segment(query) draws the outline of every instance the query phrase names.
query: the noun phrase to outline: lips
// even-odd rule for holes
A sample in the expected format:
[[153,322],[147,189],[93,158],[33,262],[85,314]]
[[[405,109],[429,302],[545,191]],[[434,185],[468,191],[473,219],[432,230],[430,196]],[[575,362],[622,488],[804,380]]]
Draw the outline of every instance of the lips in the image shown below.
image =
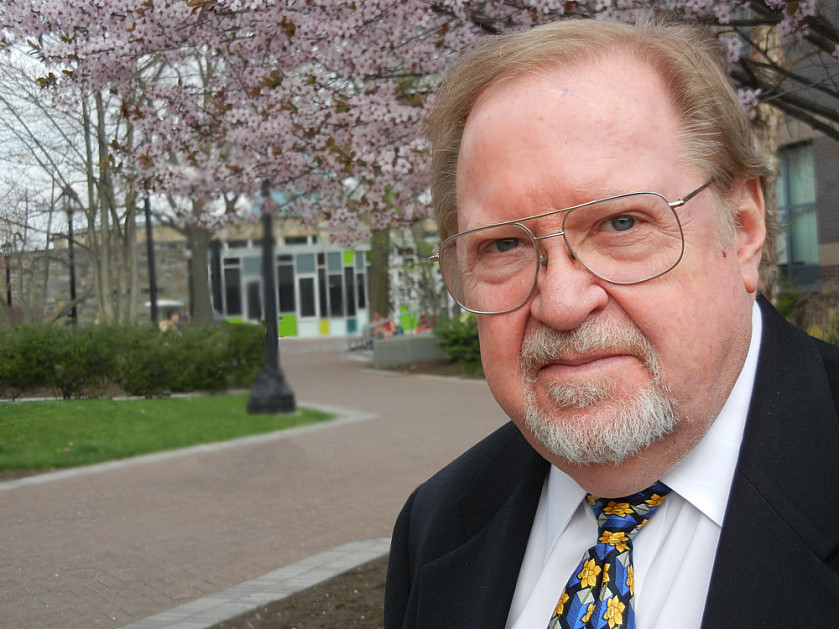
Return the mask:
[[523,341],[520,358],[521,373],[529,380],[534,380],[539,373],[556,371],[555,376],[578,377],[587,373],[599,373],[608,368],[622,368],[621,363],[627,360],[638,361],[654,376],[657,372],[655,353],[651,345],[638,328],[630,324],[599,321],[591,318],[573,331],[559,331],[544,325],[531,331]]
[[644,364],[643,359],[628,353],[610,353],[593,355],[566,357],[550,360],[535,368],[535,373],[549,375],[562,378],[601,376],[607,371],[613,374],[617,370],[631,367],[626,361],[631,361],[637,364]]
[[562,357],[552,359],[546,362],[540,369],[553,366],[564,366],[573,367],[586,365],[600,361],[620,358],[631,357],[627,351],[620,353],[615,353],[591,355]]

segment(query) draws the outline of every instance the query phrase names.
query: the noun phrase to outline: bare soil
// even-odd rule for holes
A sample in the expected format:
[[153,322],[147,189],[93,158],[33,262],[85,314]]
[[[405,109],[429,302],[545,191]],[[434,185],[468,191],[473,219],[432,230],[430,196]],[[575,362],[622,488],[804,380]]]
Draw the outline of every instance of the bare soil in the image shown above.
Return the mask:
[[387,556],[353,569],[320,584],[213,626],[211,629],[331,629],[353,627],[361,629],[382,629],[384,625],[383,609]]
[[392,370],[404,373],[433,375],[442,376],[472,378],[483,378],[482,372],[470,373],[464,370],[463,367],[444,358],[440,358],[426,361],[420,361],[405,365],[393,367]]

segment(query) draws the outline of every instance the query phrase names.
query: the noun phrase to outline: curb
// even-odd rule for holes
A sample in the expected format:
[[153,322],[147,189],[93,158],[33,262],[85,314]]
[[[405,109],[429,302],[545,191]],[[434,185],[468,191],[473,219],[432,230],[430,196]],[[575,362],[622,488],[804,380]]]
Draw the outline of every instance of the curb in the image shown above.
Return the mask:
[[390,541],[387,537],[369,540],[351,542],[331,550],[325,551],[210,596],[202,598],[122,627],[122,629],[206,629],[267,604],[280,600],[382,556],[388,553]]

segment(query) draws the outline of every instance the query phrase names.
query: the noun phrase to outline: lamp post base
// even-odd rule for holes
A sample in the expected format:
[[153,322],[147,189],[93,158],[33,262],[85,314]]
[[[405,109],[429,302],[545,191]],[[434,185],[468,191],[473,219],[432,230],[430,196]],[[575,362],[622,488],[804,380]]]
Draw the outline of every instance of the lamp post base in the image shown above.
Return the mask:
[[251,414],[266,414],[291,413],[296,410],[295,394],[289,388],[281,371],[271,369],[263,366],[252,387],[246,411]]

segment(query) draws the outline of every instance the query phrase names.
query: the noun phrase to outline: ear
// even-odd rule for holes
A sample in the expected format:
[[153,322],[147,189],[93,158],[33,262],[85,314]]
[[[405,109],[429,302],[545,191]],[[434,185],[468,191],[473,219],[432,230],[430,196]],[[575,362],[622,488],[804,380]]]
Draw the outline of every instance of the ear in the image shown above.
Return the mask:
[[750,293],[756,292],[758,284],[760,260],[766,235],[765,210],[765,201],[762,182],[759,178],[737,183],[732,196],[732,202],[737,211],[735,228],[738,258],[746,290]]

